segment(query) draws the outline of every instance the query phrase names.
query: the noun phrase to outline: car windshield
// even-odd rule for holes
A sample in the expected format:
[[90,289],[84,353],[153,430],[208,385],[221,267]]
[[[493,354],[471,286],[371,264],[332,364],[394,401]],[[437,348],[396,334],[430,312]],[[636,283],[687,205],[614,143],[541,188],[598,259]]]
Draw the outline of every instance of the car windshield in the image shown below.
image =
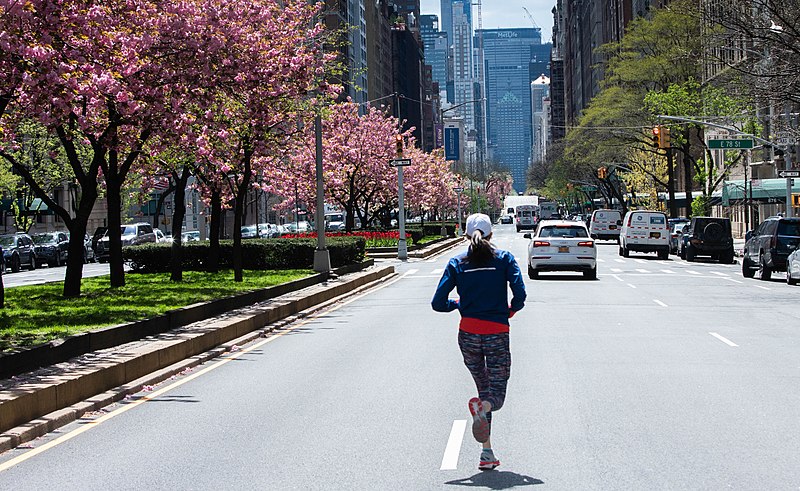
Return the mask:
[[789,236],[800,237],[800,222],[796,221],[780,221],[778,228],[778,235],[785,236]]
[[335,215],[330,215],[328,216],[328,220],[331,222],[343,222],[344,220],[344,218],[342,214],[333,214]]
[[56,234],[43,233],[45,234],[37,234],[32,236],[32,239],[35,244],[43,244],[52,243],[56,242]]
[[122,226],[121,229],[121,235],[135,235],[136,233],[136,227],[131,225],[126,225],[128,226]]
[[542,228],[539,233],[539,237],[551,237],[574,238],[582,238],[589,237],[585,229],[585,228],[577,226],[548,226]]
[[10,246],[14,244],[14,237],[12,236],[4,236],[0,237],[0,245],[5,246]]

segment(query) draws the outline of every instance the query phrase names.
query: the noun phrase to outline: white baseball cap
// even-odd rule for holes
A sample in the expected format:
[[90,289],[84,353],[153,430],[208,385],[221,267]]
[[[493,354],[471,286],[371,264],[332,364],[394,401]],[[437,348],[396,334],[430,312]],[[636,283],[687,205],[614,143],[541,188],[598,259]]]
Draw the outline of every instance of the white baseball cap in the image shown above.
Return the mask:
[[481,230],[483,237],[486,237],[492,233],[492,226],[490,217],[485,214],[478,213],[468,216],[466,223],[465,235],[472,236],[476,230]]

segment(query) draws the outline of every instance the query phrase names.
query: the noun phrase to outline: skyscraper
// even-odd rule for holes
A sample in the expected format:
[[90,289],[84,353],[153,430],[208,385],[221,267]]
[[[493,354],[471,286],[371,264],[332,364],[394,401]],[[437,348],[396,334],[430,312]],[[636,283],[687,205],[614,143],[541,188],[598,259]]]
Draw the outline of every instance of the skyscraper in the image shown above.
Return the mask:
[[447,33],[440,31],[438,19],[437,15],[421,15],[420,20],[420,34],[423,42],[424,48],[425,63],[431,66],[432,72],[432,78],[434,82],[438,83],[440,93],[445,93],[448,79],[447,62],[447,54],[448,50]]
[[514,180],[513,186],[516,191],[523,192],[526,187],[526,175],[531,153],[532,132],[531,91],[530,82],[541,74],[531,75],[532,47],[541,45],[541,31],[537,28],[519,28],[517,29],[488,29],[481,32],[484,45],[485,73],[485,92],[487,100],[487,114],[488,144],[490,157],[509,170]]

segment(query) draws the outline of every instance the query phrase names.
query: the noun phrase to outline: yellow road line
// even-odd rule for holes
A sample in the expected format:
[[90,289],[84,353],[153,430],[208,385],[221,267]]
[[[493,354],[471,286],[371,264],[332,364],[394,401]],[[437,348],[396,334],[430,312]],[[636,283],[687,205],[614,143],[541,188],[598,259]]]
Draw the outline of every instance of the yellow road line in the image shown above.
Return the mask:
[[0,472],[7,470],[37,455],[68,441],[77,436],[121,414],[170,391],[235,359],[279,338],[288,333],[324,315],[328,314],[381,289],[391,285],[403,278],[407,275],[402,275],[373,288],[348,300],[312,315],[290,327],[282,328],[280,332],[274,333],[267,338],[239,351],[229,354],[223,359],[193,374],[187,376],[175,382],[116,409],[96,419],[85,422],[82,426],[42,445],[0,464]]

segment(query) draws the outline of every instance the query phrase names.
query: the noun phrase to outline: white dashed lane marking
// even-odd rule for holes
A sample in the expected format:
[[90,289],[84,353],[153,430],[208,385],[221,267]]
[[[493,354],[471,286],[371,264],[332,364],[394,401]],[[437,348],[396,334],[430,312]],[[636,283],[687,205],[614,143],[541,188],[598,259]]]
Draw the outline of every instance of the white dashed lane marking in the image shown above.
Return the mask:
[[643,269],[636,269],[637,272],[642,273],[649,273],[649,270]]
[[662,269],[661,271],[665,273],[672,274],[676,274],[675,271],[667,269]]
[[657,299],[653,299],[654,302],[659,305],[663,307],[669,307],[666,304]]
[[715,274],[715,275],[727,277],[728,275],[725,273],[718,272],[714,271],[712,271],[711,274]]
[[737,347],[739,346],[728,339],[714,332],[709,332],[709,334],[723,342],[728,345],[732,347]]
[[467,420],[454,420],[441,464],[440,470],[453,470],[457,469],[459,455],[465,431],[467,424]]

